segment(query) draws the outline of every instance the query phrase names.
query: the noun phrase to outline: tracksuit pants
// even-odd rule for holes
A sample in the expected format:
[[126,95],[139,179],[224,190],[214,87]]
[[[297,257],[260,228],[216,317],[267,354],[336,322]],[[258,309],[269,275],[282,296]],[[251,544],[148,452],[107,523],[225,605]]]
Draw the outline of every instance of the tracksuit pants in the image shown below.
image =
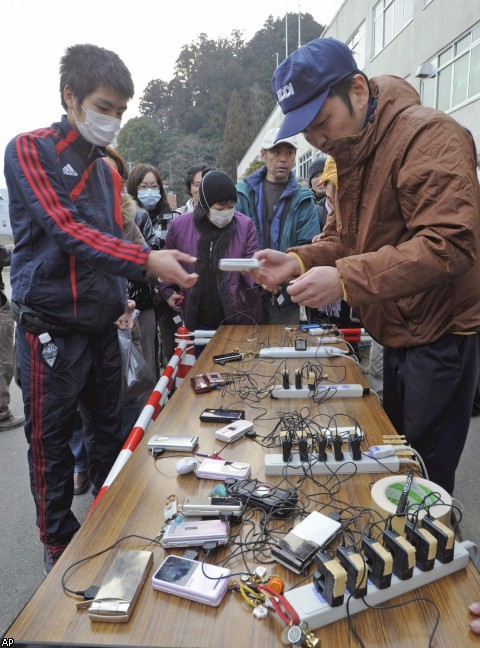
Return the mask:
[[18,353],[25,413],[25,433],[29,445],[28,454],[31,488],[36,507],[37,524],[42,542],[52,548],[64,548],[80,525],[72,512],[74,458],[69,444],[75,425],[77,406],[88,411],[91,417],[91,437],[89,441],[89,465],[94,495],[99,491],[122,446],[121,429],[121,361],[116,328],[109,329],[93,335],[75,332],[53,338],[58,353],[53,368],[44,361],[39,337],[18,326]]
[[479,359],[480,347],[479,334],[451,335],[444,336],[433,343],[416,347],[399,349],[384,347],[384,387],[383,404],[386,412],[398,433],[405,435],[409,444],[418,451],[425,463],[430,480],[441,486],[449,493],[453,493],[456,471],[467,437],[480,364]]

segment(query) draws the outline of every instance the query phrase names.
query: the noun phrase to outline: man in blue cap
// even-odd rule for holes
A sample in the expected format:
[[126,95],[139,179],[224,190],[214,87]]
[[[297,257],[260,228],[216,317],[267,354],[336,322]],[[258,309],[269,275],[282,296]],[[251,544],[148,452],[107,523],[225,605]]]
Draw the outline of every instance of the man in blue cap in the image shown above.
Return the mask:
[[471,135],[452,118],[437,110],[421,106],[417,91],[407,82],[394,76],[382,76],[370,80],[358,69],[348,46],[333,38],[318,38],[295,51],[276,69],[271,84],[285,118],[277,137],[284,138],[302,132],[309,143],[335,158],[338,174],[338,190],[334,213],[317,243],[290,249],[287,254],[274,250],[262,250],[254,255],[263,262],[254,279],[269,287],[291,278],[288,290],[294,302],[318,308],[342,298],[358,311],[360,319],[371,335],[385,347],[384,374],[384,407],[396,428],[424,458],[430,478],[452,494],[456,469],[466,440],[479,368],[480,291],[480,261],[478,251],[478,215],[480,211],[480,193],[476,170],[476,149]]

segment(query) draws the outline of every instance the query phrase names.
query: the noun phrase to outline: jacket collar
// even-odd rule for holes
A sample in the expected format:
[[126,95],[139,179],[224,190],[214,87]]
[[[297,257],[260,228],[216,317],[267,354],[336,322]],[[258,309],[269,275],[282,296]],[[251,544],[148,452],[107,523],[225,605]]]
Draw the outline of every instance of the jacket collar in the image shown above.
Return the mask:
[[[263,181],[266,177],[267,173],[267,168],[265,164],[264,166],[259,169],[251,175],[246,178],[245,181],[254,191],[257,191],[259,186]],[[282,193],[282,197],[288,196],[292,194],[297,190],[298,186],[296,180],[295,175],[292,170],[289,175],[287,183],[283,192]]]
[[366,125],[358,135],[339,139],[334,144],[332,154],[335,160],[339,174],[343,174],[346,170],[363,162],[371,155],[379,144],[398,115],[411,106],[420,105],[419,93],[407,82],[394,76],[381,76],[370,80],[371,92],[377,103],[374,113]]
[[90,159],[106,157],[106,149],[92,144],[83,138],[77,130],[71,126],[65,113],[61,118],[61,122],[60,123],[53,125],[59,130],[63,137],[71,143],[83,155]]

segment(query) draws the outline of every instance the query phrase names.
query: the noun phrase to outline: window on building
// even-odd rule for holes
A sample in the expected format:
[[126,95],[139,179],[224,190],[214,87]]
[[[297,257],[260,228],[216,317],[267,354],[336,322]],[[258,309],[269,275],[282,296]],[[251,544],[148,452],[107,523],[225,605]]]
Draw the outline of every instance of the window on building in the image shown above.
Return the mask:
[[373,13],[373,54],[376,55],[413,19],[413,0],[381,0],[374,6]]
[[310,150],[298,158],[297,165],[297,177],[308,178],[308,172],[312,159],[312,151]]
[[354,58],[356,62],[357,66],[359,70],[363,70],[365,66],[366,62],[366,24],[364,20],[357,31],[353,34],[351,38],[347,43],[348,46],[352,52]]
[[480,22],[464,35],[440,53],[432,62],[438,71],[435,78],[423,79],[421,83],[421,95],[423,105],[437,108],[444,111],[451,109],[480,94]]

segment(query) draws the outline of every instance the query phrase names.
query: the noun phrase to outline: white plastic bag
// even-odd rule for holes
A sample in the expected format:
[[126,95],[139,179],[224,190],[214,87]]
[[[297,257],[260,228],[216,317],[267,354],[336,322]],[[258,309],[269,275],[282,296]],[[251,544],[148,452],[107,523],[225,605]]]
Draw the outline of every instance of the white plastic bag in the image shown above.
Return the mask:
[[118,335],[120,351],[122,359],[122,386],[123,400],[128,401],[141,395],[150,390],[153,390],[156,380],[154,374],[142,355],[136,347],[132,339],[132,334],[130,330],[118,330]]

